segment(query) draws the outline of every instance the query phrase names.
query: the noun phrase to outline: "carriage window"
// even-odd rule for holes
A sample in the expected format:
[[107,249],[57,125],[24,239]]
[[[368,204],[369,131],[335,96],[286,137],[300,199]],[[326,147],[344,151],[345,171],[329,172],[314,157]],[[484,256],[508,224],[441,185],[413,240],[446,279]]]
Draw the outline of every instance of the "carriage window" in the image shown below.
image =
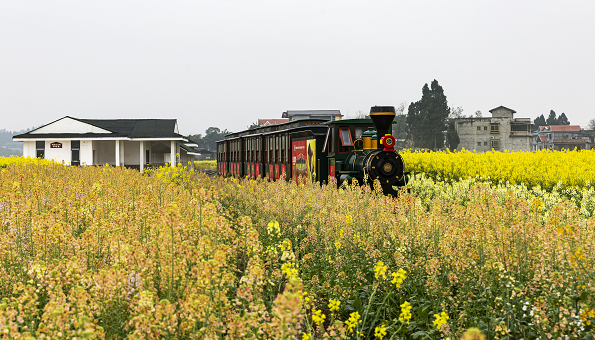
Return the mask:
[[349,127],[340,127],[339,130],[340,137],[342,145],[342,146],[346,147],[347,146],[353,146],[351,135],[351,133]]

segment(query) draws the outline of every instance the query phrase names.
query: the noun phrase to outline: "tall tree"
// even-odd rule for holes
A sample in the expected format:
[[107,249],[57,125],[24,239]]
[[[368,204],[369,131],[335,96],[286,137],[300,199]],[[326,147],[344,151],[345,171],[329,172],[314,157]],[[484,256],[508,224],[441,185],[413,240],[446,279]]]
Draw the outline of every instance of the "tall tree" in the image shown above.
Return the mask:
[[557,124],[560,125],[570,125],[570,123],[565,113],[563,113],[558,117],[557,122]]
[[595,119],[591,119],[588,124],[588,129],[591,130],[595,130]]
[[439,149],[444,148],[444,141],[443,132],[446,128],[446,120],[450,113],[446,97],[443,88],[439,85],[437,80],[434,79],[429,87],[427,83],[422,87],[422,98],[418,101],[410,104],[408,110],[407,122],[411,136],[414,142],[414,146],[422,148]]
[[542,114],[534,120],[533,129],[534,132],[536,130],[540,127],[538,126],[543,126],[547,125],[544,115]]
[[454,120],[450,120],[447,131],[446,137],[448,146],[451,151],[455,151],[457,147],[460,142],[460,139],[455,126],[455,122]]
[[546,121],[547,125],[557,125],[558,122],[556,117],[556,113],[552,110],[550,110],[550,113]]

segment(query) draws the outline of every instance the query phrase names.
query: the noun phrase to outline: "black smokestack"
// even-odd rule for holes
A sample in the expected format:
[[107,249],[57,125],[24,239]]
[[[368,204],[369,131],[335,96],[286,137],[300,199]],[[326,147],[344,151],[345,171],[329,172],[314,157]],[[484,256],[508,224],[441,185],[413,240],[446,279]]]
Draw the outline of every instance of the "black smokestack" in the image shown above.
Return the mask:
[[370,109],[370,116],[376,128],[377,132],[377,136],[378,140],[377,149],[383,149],[383,147],[380,143],[380,139],[386,134],[388,134],[388,131],[396,115],[396,112],[394,106],[375,106]]

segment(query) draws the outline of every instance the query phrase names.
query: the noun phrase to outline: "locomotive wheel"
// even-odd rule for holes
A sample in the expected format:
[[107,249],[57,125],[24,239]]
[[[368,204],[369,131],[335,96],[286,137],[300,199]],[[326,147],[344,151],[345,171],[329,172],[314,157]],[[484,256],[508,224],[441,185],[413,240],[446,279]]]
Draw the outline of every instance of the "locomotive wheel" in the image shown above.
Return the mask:
[[386,186],[391,186],[401,180],[404,175],[404,164],[400,154],[395,152],[383,151],[375,151],[367,155],[364,161],[364,167],[365,171],[368,175],[369,180],[372,182],[377,179],[378,179],[381,185]]

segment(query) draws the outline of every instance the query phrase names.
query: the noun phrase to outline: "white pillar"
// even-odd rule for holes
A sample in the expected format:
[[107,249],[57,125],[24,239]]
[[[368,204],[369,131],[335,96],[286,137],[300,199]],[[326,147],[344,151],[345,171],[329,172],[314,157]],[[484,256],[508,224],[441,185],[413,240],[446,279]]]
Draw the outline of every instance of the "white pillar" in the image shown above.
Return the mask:
[[115,140],[115,161],[116,167],[120,166],[120,142],[119,140]]
[[175,141],[171,141],[170,153],[171,155],[171,167],[174,168],[176,167],[176,160],[177,162],[176,155],[176,143]]
[[125,166],[125,159],[124,154],[125,156],[124,144],[124,140],[117,142],[121,144],[120,147],[120,161],[122,166]]
[[140,159],[139,157],[140,163],[140,169],[139,167],[141,174],[144,170],[144,165],[145,161],[144,154],[145,154],[144,149],[144,141],[140,141]]

